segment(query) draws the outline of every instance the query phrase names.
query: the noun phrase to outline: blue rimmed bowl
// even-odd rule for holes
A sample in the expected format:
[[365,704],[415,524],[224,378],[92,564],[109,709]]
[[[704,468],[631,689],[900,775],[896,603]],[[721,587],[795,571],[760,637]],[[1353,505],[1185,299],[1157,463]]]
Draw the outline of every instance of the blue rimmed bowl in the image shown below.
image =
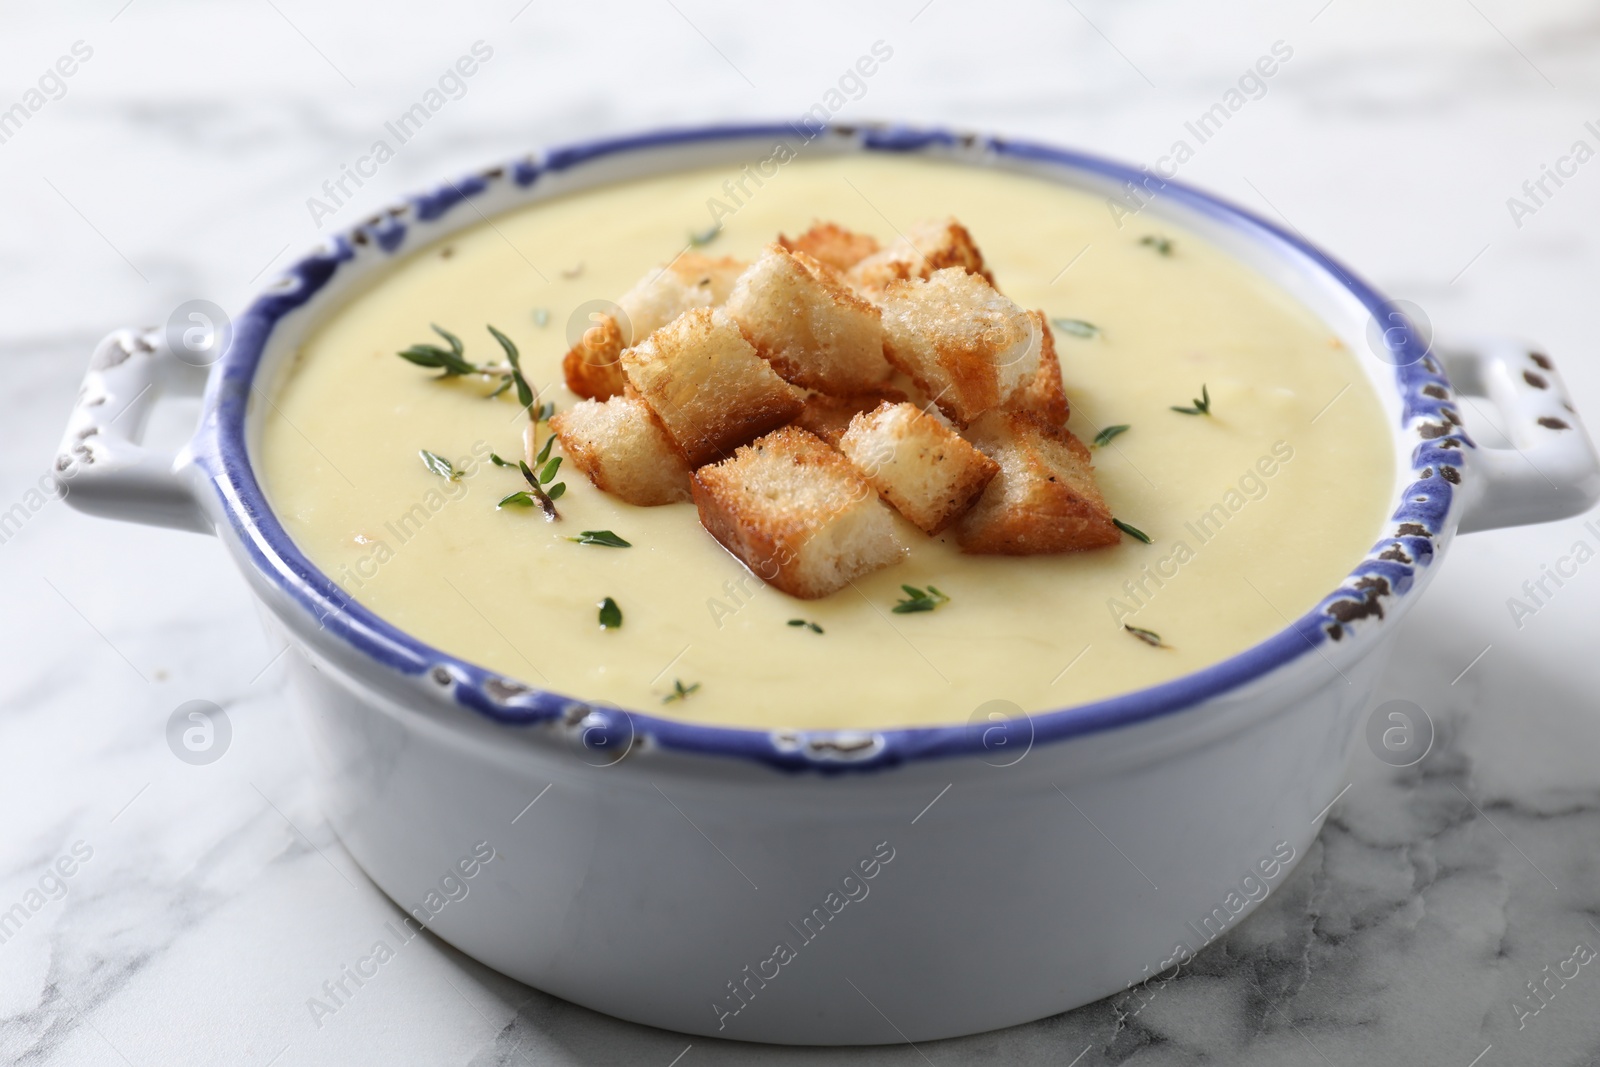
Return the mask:
[[[1544,521],[1580,513],[1600,498],[1600,465],[1547,356],[1508,340],[1433,351],[1395,306],[1313,246],[1215,197],[1121,164],[1038,144],[893,126],[815,128],[775,125],[676,130],[549,150],[420,195],[339,235],[291,267],[236,318],[227,351],[211,365],[157,331],[116,331],[97,348],[55,465],[60,489],[83,511],[221,536],[288,646],[299,711],[316,753],[328,817],[354,858],[410,918],[481,961],[536,987],[615,1016],[690,1033],[796,1044],[886,1043],[967,1034],[1053,1014],[1174,970],[1270,896],[1314,837],[1335,794],[1393,633],[1457,531]],[[251,457],[265,400],[257,387],[346,296],[412,250],[528,202],[644,175],[768,159],[780,142],[796,154],[897,153],[1032,174],[1124,201],[1133,188],[1149,214],[1186,226],[1266,275],[1322,316],[1351,349],[1382,354],[1363,362],[1392,426],[1395,497],[1385,536],[1314,609],[1256,647],[1190,675],[1111,699],[999,723],[861,732],[790,733],[693,725],[535,689],[428,646],[351,600],[291,542],[264,495]],[[189,445],[172,455],[142,448],[138,428],[160,394],[204,389],[203,417]],[[1514,448],[1479,449],[1463,430],[1448,375],[1495,406]]]

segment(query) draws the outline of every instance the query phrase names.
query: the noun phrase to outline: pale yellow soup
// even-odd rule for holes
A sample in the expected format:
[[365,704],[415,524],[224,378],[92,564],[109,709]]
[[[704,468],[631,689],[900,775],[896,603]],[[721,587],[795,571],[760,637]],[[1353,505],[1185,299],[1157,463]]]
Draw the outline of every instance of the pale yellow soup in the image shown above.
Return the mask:
[[[1056,331],[1075,433],[1087,442],[1105,425],[1132,426],[1094,454],[1098,480],[1113,514],[1154,538],[1080,554],[1018,558],[963,556],[949,537],[930,538],[901,521],[910,558],[821,601],[800,601],[765,586],[703,531],[692,503],[640,509],[601,493],[568,463],[558,522],[495,503],[523,486],[519,474],[472,458],[520,455],[524,418],[511,393],[490,401],[485,380],[442,381],[395,356],[439,324],[460,335],[476,363],[502,358],[484,324],[496,324],[519,344],[528,376],[560,410],[577,402],[560,380],[569,315],[587,300],[617,297],[648,269],[672,259],[709,220],[708,197],[735,206],[724,187],[733,167],[633,181],[531,205],[409,256],[342,307],[307,340],[263,411],[258,460],[273,504],[296,544],[358,602],[430,644],[518,680],[582,699],[706,723],[785,728],[871,728],[961,722],[992,700],[1033,712],[1113,696],[1203,668],[1263,640],[1332,591],[1378,537],[1392,483],[1391,445],[1379,405],[1354,356],[1313,313],[1256,273],[1182,229],[1136,216],[1119,229],[1102,199],[1038,179],[895,156],[791,161],[739,205],[704,252],[750,258],[772,237],[826,218],[890,241],[917,220],[954,215],[972,230],[1003,291],[1023,306],[1100,327],[1091,339]],[[936,586],[951,599],[931,613],[894,614],[903,584]],[[471,472],[454,484],[425,469],[418,449],[435,451]],[[565,539],[585,530],[613,530],[633,548],[588,547]],[[610,596],[623,611],[623,626],[603,631],[596,610]],[[1177,414],[1206,386],[1212,415]],[[1170,257],[1139,239],[1150,233],[1172,240]],[[1123,627],[1155,632],[1166,647],[1151,647]]]

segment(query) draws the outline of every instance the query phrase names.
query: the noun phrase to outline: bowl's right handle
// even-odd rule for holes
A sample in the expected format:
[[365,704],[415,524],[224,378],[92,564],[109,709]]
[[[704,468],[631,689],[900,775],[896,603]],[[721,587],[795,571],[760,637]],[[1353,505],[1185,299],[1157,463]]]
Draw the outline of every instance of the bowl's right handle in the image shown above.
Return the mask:
[[215,529],[202,510],[184,470],[188,467],[187,449],[173,454],[146,448],[140,443],[146,418],[156,398],[167,393],[195,393],[204,383],[206,368],[178,359],[159,330],[121,330],[111,333],[96,347],[52,469],[59,493],[72,507],[90,514],[153,525],[210,533]]
[[[1509,448],[1477,447],[1470,460],[1477,489],[1470,499],[1459,528],[1463,532],[1547,522],[1583,513],[1600,501],[1600,457],[1577,415],[1563,381],[1547,355],[1513,338],[1489,337],[1438,352],[1460,400],[1512,444]],[[1487,406],[1476,402],[1474,397],[1487,398]]]

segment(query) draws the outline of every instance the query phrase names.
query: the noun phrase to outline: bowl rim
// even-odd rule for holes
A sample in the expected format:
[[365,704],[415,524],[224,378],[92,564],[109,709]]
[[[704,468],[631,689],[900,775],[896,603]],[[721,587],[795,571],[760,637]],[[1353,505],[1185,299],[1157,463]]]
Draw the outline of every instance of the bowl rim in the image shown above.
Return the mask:
[[[1048,743],[1124,727],[1185,710],[1244,686],[1333,642],[1354,641],[1397,616],[1420,573],[1448,537],[1469,476],[1467,455],[1476,447],[1464,430],[1442,367],[1396,305],[1310,242],[1234,204],[1183,183],[1095,155],[1024,140],[892,123],[812,127],[788,122],[668,128],[559,146],[437,187],[330,237],[324,245],[292,264],[255,299],[235,322],[233,340],[209,383],[202,427],[191,445],[192,460],[212,483],[238,543],[258,571],[325,632],[435,701],[443,696],[499,724],[518,726],[555,722],[581,726],[581,742],[598,753],[627,753],[638,741],[687,754],[743,758],[788,771],[870,771],[921,760],[992,754],[998,745]],[[1395,356],[1395,384],[1400,396],[1400,440],[1412,434],[1411,482],[1398,478],[1387,533],[1319,604],[1266,639],[1225,659],[1171,680],[1102,699],[1024,715],[996,739],[991,722],[858,730],[791,731],[698,723],[627,710],[531,687],[428,645],[355,601],[304,555],[278,520],[249,460],[247,417],[254,379],[273,331],[284,317],[308,303],[361,251],[371,247],[392,258],[409,253],[407,233],[503,182],[526,191],[542,178],[627,154],[667,148],[798,136],[805,142],[826,136],[835,150],[930,155],[970,165],[987,156],[1135,185],[1173,202],[1251,238],[1297,252],[1366,308],[1376,321],[1403,322],[1398,339],[1384,337]]]

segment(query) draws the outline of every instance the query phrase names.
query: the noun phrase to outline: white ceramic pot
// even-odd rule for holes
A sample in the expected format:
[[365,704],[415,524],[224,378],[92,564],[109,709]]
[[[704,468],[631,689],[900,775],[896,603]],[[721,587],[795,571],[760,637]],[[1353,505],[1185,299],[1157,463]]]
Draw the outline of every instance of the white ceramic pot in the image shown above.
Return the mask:
[[[1337,791],[1395,628],[1426,585],[1456,531],[1569,517],[1600,498],[1600,465],[1546,356],[1506,341],[1432,353],[1394,306],[1313,247],[1238,208],[1135,169],[1039,145],[895,127],[808,130],[781,126],[676,131],[549,151],[452,184],[357,226],[296,264],[236,319],[227,353],[206,372],[181,341],[155,332],[115,332],[97,350],[58,459],[58,479],[82,511],[220,535],[290,648],[299,712],[315,750],[329,818],[352,855],[383,890],[446,941],[514,978],[607,1014],[688,1033],[792,1044],[887,1043],[962,1035],[1055,1014],[1174,968],[1245,916],[1304,855]],[[769,158],[780,140],[800,155],[893,151],[1035,174],[1105,195],[1156,194],[1144,211],[1197,231],[1276,280],[1324,318],[1361,358],[1393,427],[1397,491],[1389,530],[1336,591],[1269,640],[1217,665],[1144,691],[1009,722],[848,734],[782,734],[682,724],[531,689],[424,645],[348,599],[293,546],[265,499],[250,457],[264,400],[254,385],[354,289],[410,250],[517,205],[627,177]],[[204,383],[204,417],[190,444],[173,456],[139,447],[138,425],[158,394]],[[1445,365],[1465,389],[1486,396],[1515,449],[1478,449],[1461,428]]]

